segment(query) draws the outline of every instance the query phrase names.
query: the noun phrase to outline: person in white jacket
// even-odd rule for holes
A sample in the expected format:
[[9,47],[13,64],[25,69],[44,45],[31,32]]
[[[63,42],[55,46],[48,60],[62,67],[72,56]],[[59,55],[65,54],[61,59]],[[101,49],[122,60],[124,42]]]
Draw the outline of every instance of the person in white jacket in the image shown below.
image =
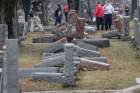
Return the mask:
[[112,22],[112,15],[114,11],[114,7],[112,5],[110,1],[106,1],[106,3],[104,7],[104,11],[105,25],[105,30],[111,30]]

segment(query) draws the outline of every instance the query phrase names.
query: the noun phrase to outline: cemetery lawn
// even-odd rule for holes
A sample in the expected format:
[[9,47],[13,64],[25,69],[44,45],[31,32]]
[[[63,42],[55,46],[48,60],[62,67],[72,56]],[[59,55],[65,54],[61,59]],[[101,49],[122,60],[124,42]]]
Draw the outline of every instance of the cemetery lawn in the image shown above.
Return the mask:
[[[113,39],[112,41],[111,39],[111,47],[102,49],[100,49],[102,55],[108,58],[108,62],[111,66],[109,71],[82,71],[78,74],[77,87],[75,88],[74,89],[102,89],[100,90],[107,89],[121,89],[129,87],[133,85],[135,85],[135,78],[140,77],[140,58],[136,58],[135,49],[128,43],[130,42],[121,42],[123,41]],[[27,44],[23,44],[21,48],[20,49],[20,53],[19,66],[28,68],[29,67],[33,67],[33,65],[39,63],[41,58],[41,49],[43,49],[48,45],[39,45]],[[22,91],[34,91],[39,90],[37,91],[48,90],[55,90],[68,89],[72,89],[74,88],[64,88],[60,85],[62,84],[50,84],[46,82],[43,81],[33,82],[28,78],[29,79],[22,79],[21,82],[22,87]]]

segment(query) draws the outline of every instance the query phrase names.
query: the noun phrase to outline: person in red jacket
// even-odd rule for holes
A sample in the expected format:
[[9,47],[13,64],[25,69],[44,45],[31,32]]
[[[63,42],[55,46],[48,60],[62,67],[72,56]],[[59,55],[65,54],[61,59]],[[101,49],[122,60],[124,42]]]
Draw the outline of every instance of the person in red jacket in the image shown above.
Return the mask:
[[64,5],[63,9],[64,7],[64,11],[66,22],[67,24],[68,18],[69,7],[67,3],[65,4]]
[[104,9],[103,5],[99,2],[97,2],[96,7],[96,9],[94,13],[94,16],[96,16],[96,20],[97,30],[100,30],[100,26],[101,26],[101,30],[104,30]]

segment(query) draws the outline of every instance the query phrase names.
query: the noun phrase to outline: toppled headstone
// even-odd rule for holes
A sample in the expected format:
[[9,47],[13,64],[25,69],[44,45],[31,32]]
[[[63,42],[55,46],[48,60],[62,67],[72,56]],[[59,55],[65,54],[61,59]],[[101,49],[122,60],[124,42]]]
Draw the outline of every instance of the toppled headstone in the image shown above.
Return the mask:
[[85,26],[84,29],[85,27],[85,32],[90,33],[88,34],[92,33],[95,33],[96,32],[96,28],[91,26]]
[[38,37],[32,38],[32,42],[35,43],[51,43],[56,41],[56,35],[52,34],[47,36],[43,37],[45,36],[41,37]]
[[96,46],[100,48],[103,48],[111,46],[110,45],[110,40],[105,38],[100,38],[102,39],[95,39],[97,40],[93,39],[84,39],[83,42]]
[[42,60],[42,63],[34,65],[36,66],[34,67],[51,67],[60,65],[64,64],[65,58],[65,56],[56,56],[58,57],[54,57],[45,59]]
[[73,43],[81,48],[83,48],[94,51],[97,51],[99,49],[95,46],[87,43],[85,43],[81,41],[76,40],[74,41],[73,42]]
[[110,65],[106,63],[95,61],[90,60],[86,59],[81,59],[80,63],[80,67],[81,69],[86,68],[92,70],[98,70],[96,69],[101,70],[109,70]]
[[43,55],[42,60],[52,58],[61,56],[65,56],[64,52],[60,53],[43,53],[42,57]]
[[44,68],[42,67],[40,68],[20,68],[19,71],[20,77],[24,77],[22,78],[27,77],[31,77],[33,73],[38,72],[45,72],[54,73],[58,73],[59,69],[58,67],[48,67]]
[[107,32],[106,32],[102,34],[102,38],[106,38],[110,39],[115,38],[120,38],[121,36],[120,32],[116,31],[109,31]]
[[94,61],[99,61],[100,62],[107,63],[107,58],[105,57],[83,57],[86,59]]
[[48,46],[44,51],[44,52],[49,53],[56,53],[60,51],[64,51],[64,44],[60,42],[55,42],[48,45]]
[[76,52],[76,56],[81,57],[100,57],[101,56],[100,52],[90,50],[78,47],[77,46]]
[[63,83],[64,82],[64,78],[62,77],[64,77],[63,73],[54,73],[40,72],[36,72],[32,74],[32,80],[36,80],[34,81],[39,80],[45,80],[51,83],[53,82],[57,83],[55,82],[59,83]]

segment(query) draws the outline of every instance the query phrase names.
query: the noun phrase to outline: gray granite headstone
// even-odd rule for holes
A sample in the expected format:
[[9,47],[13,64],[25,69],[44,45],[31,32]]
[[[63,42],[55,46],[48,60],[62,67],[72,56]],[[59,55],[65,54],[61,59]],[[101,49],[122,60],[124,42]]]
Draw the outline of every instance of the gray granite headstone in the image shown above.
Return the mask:
[[76,84],[75,78],[74,75],[74,57],[73,59],[74,55],[74,45],[71,43],[67,43],[69,44],[65,44],[65,56],[64,69],[64,74],[65,80],[64,85],[69,86],[75,86]]
[[5,24],[0,24],[0,49],[2,49],[4,44],[5,44],[5,40],[7,37],[8,30],[8,26]]
[[135,44],[138,49],[138,52],[137,52],[139,56],[140,52],[140,30],[139,26],[140,28],[140,23],[136,17],[134,20],[134,36]]
[[3,83],[4,87],[3,85],[3,93],[20,93],[19,79],[17,66],[18,58],[18,40],[16,39],[8,39],[7,41],[6,39],[6,44],[7,48],[6,57],[4,63],[3,72],[4,70],[3,77],[4,75],[3,80],[4,80]]
[[130,17],[128,16],[124,16],[123,19],[123,33],[121,38],[123,39],[121,40],[125,40],[124,41],[129,39],[129,23]]

